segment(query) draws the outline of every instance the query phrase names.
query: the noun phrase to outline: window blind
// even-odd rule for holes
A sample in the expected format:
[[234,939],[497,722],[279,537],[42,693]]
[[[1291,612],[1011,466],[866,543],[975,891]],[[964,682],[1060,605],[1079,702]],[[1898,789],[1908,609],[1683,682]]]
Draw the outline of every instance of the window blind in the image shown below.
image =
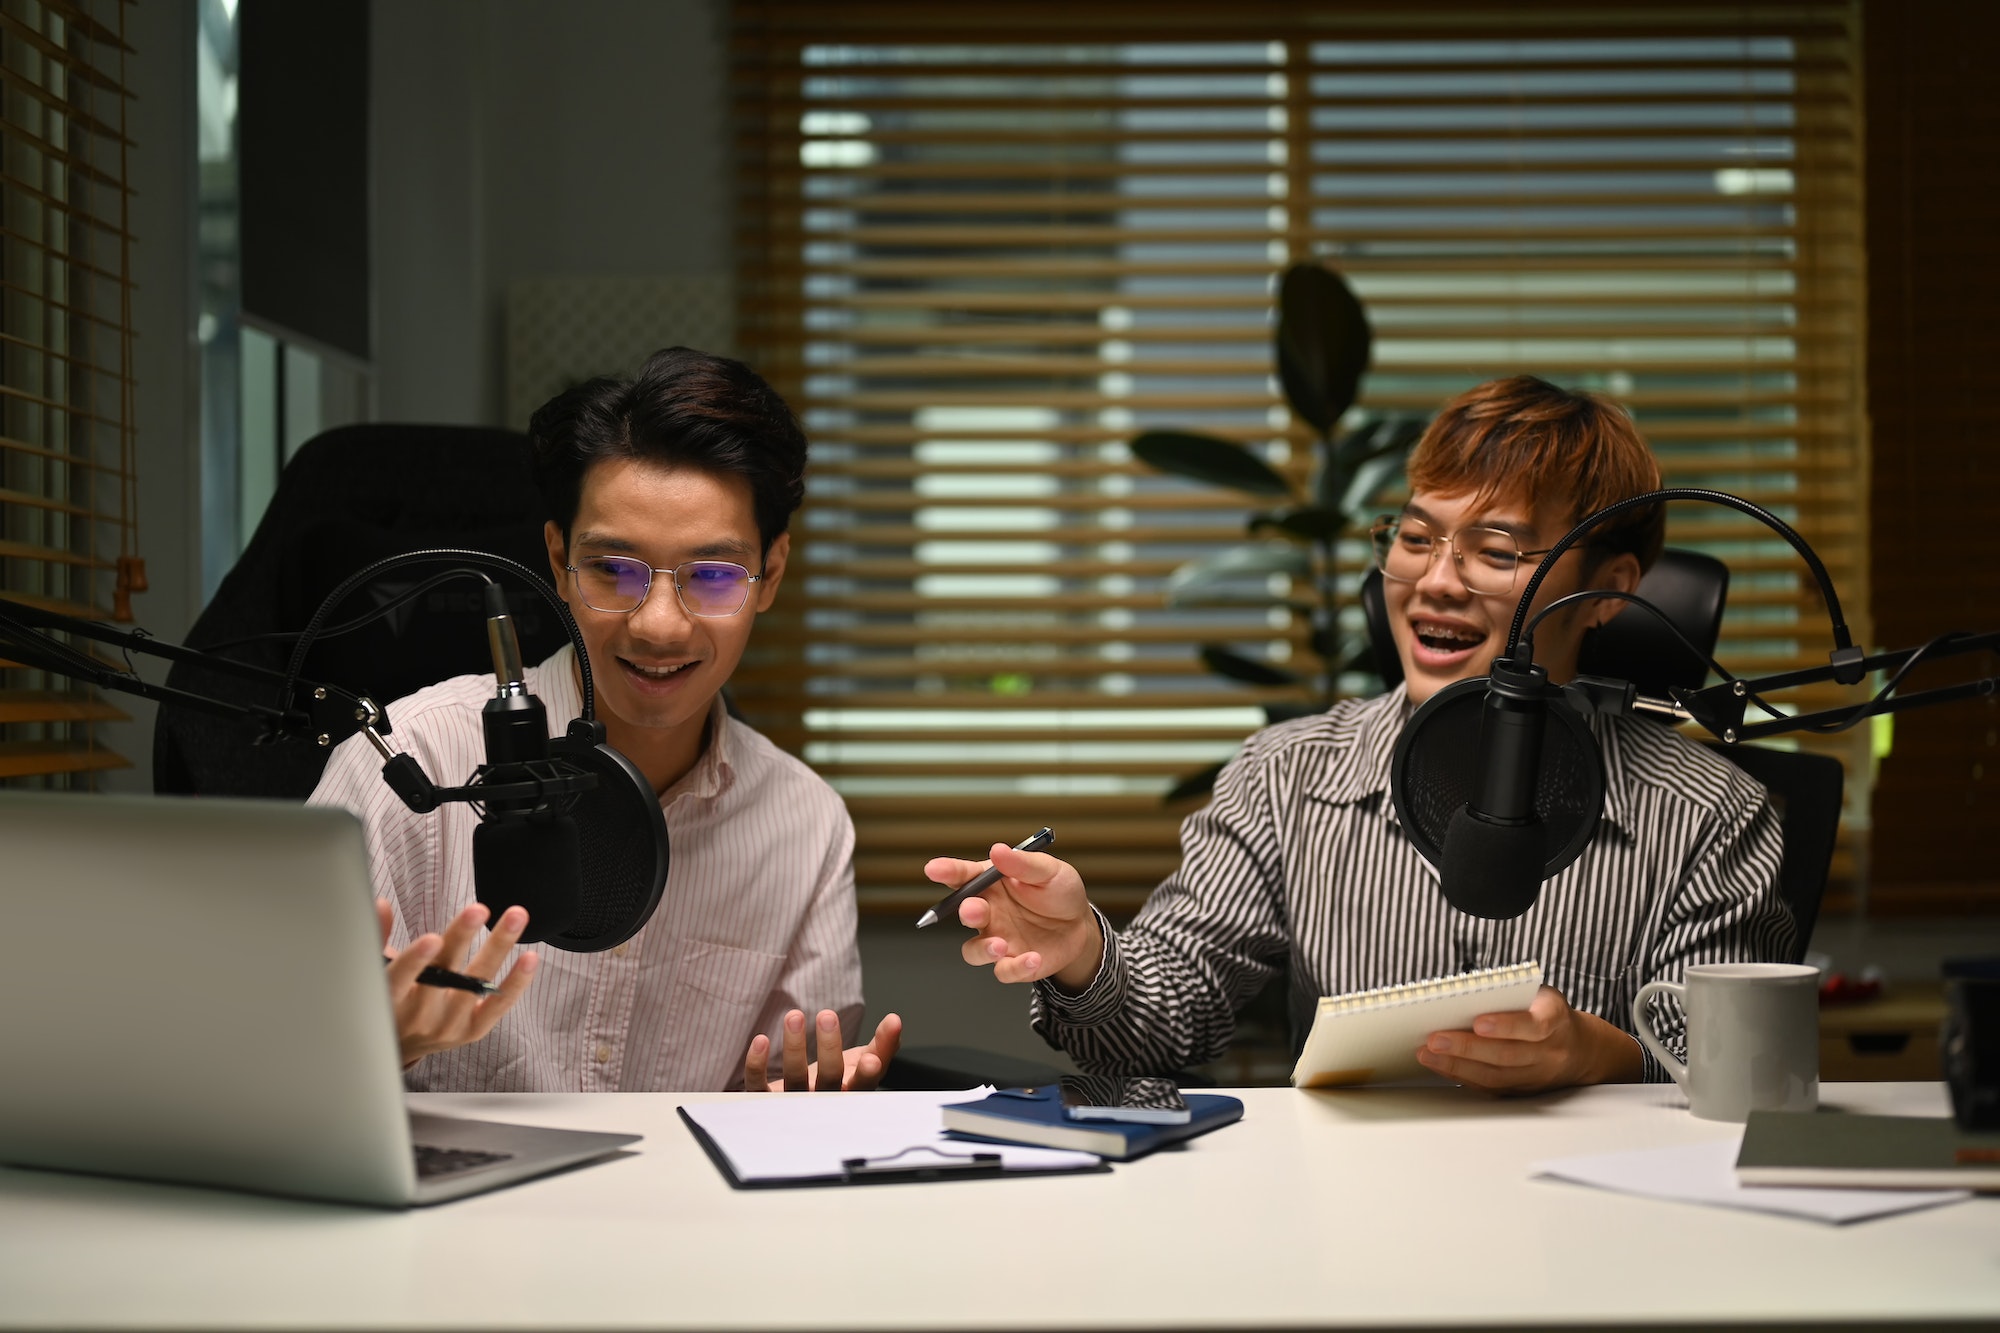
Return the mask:
[[[6,0],[0,7],[0,316],[0,565],[6,597],[79,617],[131,619],[128,595],[144,587],[134,548],[130,187],[126,174],[128,104],[123,0]],[[0,662],[0,779],[73,782],[128,761],[96,744],[92,724],[125,716],[113,707],[57,677]]]
[[[815,456],[789,587],[735,680],[738,700],[758,726],[809,761],[849,799],[865,903],[902,907],[928,898],[918,868],[929,854],[970,855],[1048,823],[1103,901],[1132,906],[1176,863],[1178,818],[1159,798],[1180,775],[1225,756],[1295,690],[1245,688],[1204,672],[1195,645],[1213,641],[1312,674],[1305,606],[1168,607],[1165,580],[1181,563],[1245,539],[1246,498],[1151,474],[1126,446],[1145,428],[1185,426],[1243,441],[1304,486],[1311,436],[1286,411],[1270,353],[1275,278],[1287,263],[1316,258],[1340,270],[1368,308],[1377,341],[1359,410],[1425,412],[1478,381],[1523,371],[1607,394],[1630,407],[1673,484],[1720,487],[1775,508],[1826,556],[1852,623],[1866,626],[1853,5],[1290,5],[816,4],[745,0],[734,11],[741,321],[746,352],[802,413]],[[1741,675],[1823,661],[1826,623],[1790,549],[1732,511],[1679,506],[1669,512],[1669,542],[1722,555],[1734,573],[1719,657]],[[1865,740],[1815,741],[1851,760],[1851,808],[1865,812]],[[1358,535],[1341,548],[1341,578],[1351,586],[1367,554]],[[1834,873],[1853,875],[1858,844],[1848,845]]]

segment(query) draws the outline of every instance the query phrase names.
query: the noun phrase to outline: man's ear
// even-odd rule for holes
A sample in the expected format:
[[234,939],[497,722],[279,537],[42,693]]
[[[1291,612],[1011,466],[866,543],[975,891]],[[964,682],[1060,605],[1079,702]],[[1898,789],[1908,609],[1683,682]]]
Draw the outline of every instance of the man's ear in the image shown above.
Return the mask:
[[[1635,592],[1644,573],[1636,556],[1624,551],[1604,561],[1591,581],[1591,586],[1630,594]],[[1592,602],[1587,627],[1594,628],[1603,624],[1627,608],[1630,604],[1617,599],[1603,598]]]
[[560,592],[564,588],[567,562],[565,535],[559,525],[551,520],[545,522],[544,535],[551,571],[552,585]]
[[780,534],[771,544],[765,554],[763,576],[757,585],[756,611],[760,614],[769,610],[775,599],[776,592],[785,572],[790,548],[790,533],[786,532]]

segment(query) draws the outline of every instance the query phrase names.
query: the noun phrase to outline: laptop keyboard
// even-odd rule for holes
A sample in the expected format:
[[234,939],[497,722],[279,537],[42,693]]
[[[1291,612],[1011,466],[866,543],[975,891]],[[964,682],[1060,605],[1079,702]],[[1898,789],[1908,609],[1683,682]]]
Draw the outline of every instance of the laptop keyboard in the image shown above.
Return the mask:
[[417,1177],[420,1181],[433,1179],[511,1159],[513,1155],[509,1153],[447,1148],[418,1144],[413,1146]]

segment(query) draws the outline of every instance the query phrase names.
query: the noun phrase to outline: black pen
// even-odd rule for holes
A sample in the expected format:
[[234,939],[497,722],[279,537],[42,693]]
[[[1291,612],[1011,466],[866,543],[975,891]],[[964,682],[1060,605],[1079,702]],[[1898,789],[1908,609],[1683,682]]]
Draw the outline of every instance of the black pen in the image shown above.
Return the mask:
[[[417,984],[440,988],[457,989],[481,995],[493,995],[501,989],[498,983],[473,977],[431,964],[422,969],[415,979]],[[384,957],[385,966],[394,960]]]
[[[924,913],[917,923],[918,928],[924,928],[943,918],[947,913],[955,911],[959,904],[999,882],[1004,876],[998,868],[990,867],[948,895],[934,907]],[[1014,847],[1015,851],[1034,852],[1043,850],[1053,843],[1053,830],[1045,827]]]

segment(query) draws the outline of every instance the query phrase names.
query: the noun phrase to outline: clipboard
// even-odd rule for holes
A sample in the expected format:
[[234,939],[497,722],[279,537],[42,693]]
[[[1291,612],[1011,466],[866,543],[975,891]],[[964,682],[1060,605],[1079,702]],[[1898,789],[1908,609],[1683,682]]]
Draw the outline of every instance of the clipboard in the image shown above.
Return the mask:
[[1102,1158],[1087,1153],[1007,1145],[969,1143],[944,1137],[940,1106],[969,1095],[962,1092],[761,1095],[676,1109],[681,1119],[730,1187],[743,1190],[825,1186],[936,1182],[1035,1175],[1109,1172]]

